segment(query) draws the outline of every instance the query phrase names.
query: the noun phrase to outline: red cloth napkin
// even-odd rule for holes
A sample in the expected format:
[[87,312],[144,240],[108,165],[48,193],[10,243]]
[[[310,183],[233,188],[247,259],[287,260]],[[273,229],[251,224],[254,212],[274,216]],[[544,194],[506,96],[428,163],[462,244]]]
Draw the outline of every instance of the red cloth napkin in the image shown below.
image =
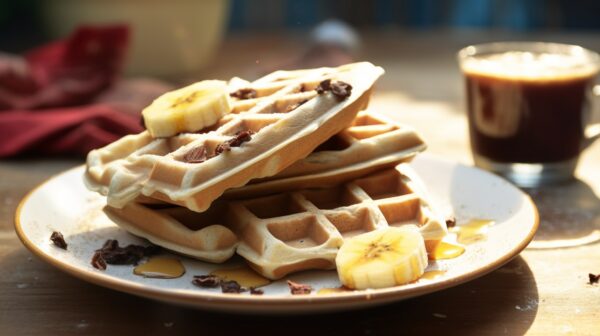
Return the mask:
[[103,146],[127,134],[141,131],[139,111],[159,94],[171,88],[167,85],[151,80],[121,81],[114,85],[125,57],[129,33],[127,26],[112,26],[108,27],[82,27],[66,40],[57,41],[33,50],[22,57],[0,55],[0,157],[7,157],[25,153],[50,154],[86,154],[89,150]]

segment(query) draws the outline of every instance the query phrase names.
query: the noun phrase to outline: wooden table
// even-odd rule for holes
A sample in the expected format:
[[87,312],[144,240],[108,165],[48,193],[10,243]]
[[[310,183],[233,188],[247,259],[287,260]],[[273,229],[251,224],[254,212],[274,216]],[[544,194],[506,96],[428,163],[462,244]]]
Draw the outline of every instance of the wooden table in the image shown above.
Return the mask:
[[[360,334],[370,335],[406,332],[456,335],[473,334],[480,335],[559,334],[600,335],[600,285],[588,285],[588,272],[600,273],[600,243],[561,249],[528,249],[501,269],[471,282],[433,294],[377,308],[345,313],[298,317],[259,317],[216,314],[159,303],[95,286],[72,277],[39,260],[23,247],[13,231],[13,215],[18,202],[30,189],[50,176],[83,161],[74,159],[37,158],[24,160],[5,160],[0,162],[0,315],[0,335],[30,334],[40,335],[95,334],[102,335],[169,334],[186,331],[205,335],[232,334],[240,329],[268,335],[308,334],[317,331],[334,335]],[[600,35],[523,35],[434,32],[427,33],[387,31],[365,33],[360,58],[383,66],[387,73],[380,83],[372,106],[416,127],[429,142],[429,152],[469,164],[471,162],[462,103],[462,83],[453,54],[462,46],[483,41],[512,39],[533,40],[550,40],[581,44],[600,51]],[[575,183],[531,192],[540,209],[541,225],[534,242],[539,245],[559,237],[576,238],[600,228],[600,141],[582,155]],[[246,35],[230,37],[224,44],[214,65],[201,76],[226,78],[238,73],[251,79],[264,69],[298,55],[304,46],[301,36]]]

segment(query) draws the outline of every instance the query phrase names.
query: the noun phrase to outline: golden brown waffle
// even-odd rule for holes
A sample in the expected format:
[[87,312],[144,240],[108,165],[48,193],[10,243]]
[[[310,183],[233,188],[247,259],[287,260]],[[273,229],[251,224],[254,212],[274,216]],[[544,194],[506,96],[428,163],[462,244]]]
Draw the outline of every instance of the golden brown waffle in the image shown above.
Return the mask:
[[[114,207],[121,207],[141,195],[180,205],[199,212],[206,210],[215,199],[228,189],[245,185],[251,179],[275,175],[299,159],[304,158],[320,144],[349,125],[359,111],[367,106],[372,86],[383,73],[382,69],[366,62],[346,65],[340,67],[290,71],[277,71],[251,83],[238,80],[230,83],[232,93],[241,88],[254,90],[256,98],[235,101],[232,112],[211,129],[196,133],[188,133],[168,138],[152,139],[147,132],[125,137],[101,149],[90,152],[87,159],[86,183],[90,188],[106,194],[108,203]],[[325,79],[344,82],[352,85],[351,95],[341,100],[330,91],[318,95],[315,89]],[[251,131],[255,133],[250,141],[213,157],[218,146],[243,131]],[[198,163],[188,163],[184,158],[200,148],[210,158]]]
[[[192,256],[202,255],[201,259],[212,261],[207,256],[212,251],[221,256],[222,249],[210,249],[190,243],[186,238],[216,225],[223,230],[232,230],[238,238],[236,252],[246,259],[252,267],[265,276],[275,280],[293,272],[310,269],[329,269],[335,267],[335,256],[344,239],[362,233],[389,226],[417,224],[427,243],[438,242],[447,232],[444,220],[435,209],[418,177],[408,164],[402,163],[395,167],[344,183],[333,188],[300,190],[263,197],[236,201],[217,200],[205,213],[196,213],[180,207],[158,208],[131,202],[121,209],[106,206],[105,212],[119,225],[133,233],[172,250]],[[215,231],[206,233],[205,239],[214,242],[226,241],[225,236],[207,236]],[[234,243],[227,244],[213,244],[213,246],[227,246],[227,251],[232,251]],[[188,232],[184,236],[179,232]]]
[[[388,167],[392,167],[401,162],[409,161],[417,154],[425,149],[426,145],[417,133],[411,127],[398,123],[383,115],[370,110],[360,111],[350,126],[317,147],[309,156],[296,162],[273,177],[252,180],[247,185],[226,191],[223,197],[231,199],[261,196],[295,189],[330,186],[336,185],[345,181]],[[161,201],[146,197],[138,197],[135,201],[143,203],[162,203]],[[107,184],[104,193],[109,189]],[[111,167],[109,162],[105,167]]]
[[400,124],[383,115],[369,110],[359,112],[351,125],[319,146],[307,157],[298,161],[275,176],[250,181],[247,185],[229,190],[224,194],[224,198],[246,198],[305,188],[333,186],[384,168],[391,168],[402,162],[410,161],[415,155],[426,149],[426,145],[413,128]]

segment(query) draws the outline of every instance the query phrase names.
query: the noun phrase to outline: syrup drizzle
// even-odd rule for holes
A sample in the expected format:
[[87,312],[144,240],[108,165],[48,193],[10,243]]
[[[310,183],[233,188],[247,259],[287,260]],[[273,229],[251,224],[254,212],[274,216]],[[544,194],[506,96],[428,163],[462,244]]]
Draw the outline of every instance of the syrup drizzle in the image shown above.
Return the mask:
[[470,244],[487,238],[487,233],[490,226],[494,224],[494,221],[485,219],[474,219],[466,224],[456,227],[453,231],[457,232],[457,242],[464,244]]
[[247,266],[243,266],[239,267],[223,269],[219,269],[212,272],[210,274],[218,277],[223,281],[236,281],[241,287],[248,288],[256,288],[260,287],[265,286],[271,283],[270,280],[258,274]]
[[434,260],[451,259],[461,256],[465,251],[465,247],[451,243],[446,242],[442,241],[436,245],[428,252],[428,256],[429,260]]
[[137,275],[142,276],[149,278],[155,278],[168,279],[179,278],[185,273],[185,269],[183,265],[179,259],[172,258],[166,257],[154,257],[149,259],[145,264],[141,264],[134,268],[133,273]]
[[447,272],[444,270],[436,270],[432,271],[428,271],[423,274],[419,279],[422,280],[433,280],[438,278],[444,275]]
[[327,287],[319,289],[317,292],[317,296],[318,295],[335,294],[348,292],[352,292],[353,290],[350,289],[342,286],[340,287],[327,288]]

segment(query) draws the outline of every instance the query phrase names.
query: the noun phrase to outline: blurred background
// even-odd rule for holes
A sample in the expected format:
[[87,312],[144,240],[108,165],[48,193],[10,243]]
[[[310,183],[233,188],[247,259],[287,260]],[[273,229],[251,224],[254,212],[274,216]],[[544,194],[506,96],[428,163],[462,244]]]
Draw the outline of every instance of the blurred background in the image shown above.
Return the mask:
[[577,44],[598,51],[600,47],[597,31],[600,27],[600,1],[588,0],[323,0],[169,0],[0,0],[0,141],[11,145],[0,145],[0,158],[32,153],[85,155],[89,150],[113,141],[123,135],[140,131],[139,112],[161,93],[197,80],[212,78],[227,79],[236,76],[251,80],[274,70],[338,65],[354,61],[367,60],[386,68],[386,74],[378,83],[377,93],[394,92],[396,101],[420,102],[416,109],[428,110],[433,104],[452,113],[462,112],[462,80],[456,62],[456,51],[467,45],[492,41],[513,40],[538,40]]
[[[281,33],[303,34],[309,32],[322,22],[333,19],[339,20],[360,31],[369,30],[387,31],[396,29],[416,31],[451,30],[554,31],[592,31],[600,28],[600,2],[593,0],[351,0],[207,0],[202,1],[188,0],[161,1],[157,0],[21,0],[0,0],[0,48],[3,52],[20,53],[53,39],[66,36],[80,24],[129,23],[135,32],[133,56],[143,63],[154,63],[141,57],[158,51],[188,53],[178,57],[200,58],[195,67],[208,63],[208,56],[195,56],[215,47],[224,36],[255,32],[264,34]],[[153,69],[155,73],[173,74],[178,69]],[[147,71],[144,64],[128,66],[134,68],[134,73]],[[139,44],[152,44],[152,49],[137,50]]]

